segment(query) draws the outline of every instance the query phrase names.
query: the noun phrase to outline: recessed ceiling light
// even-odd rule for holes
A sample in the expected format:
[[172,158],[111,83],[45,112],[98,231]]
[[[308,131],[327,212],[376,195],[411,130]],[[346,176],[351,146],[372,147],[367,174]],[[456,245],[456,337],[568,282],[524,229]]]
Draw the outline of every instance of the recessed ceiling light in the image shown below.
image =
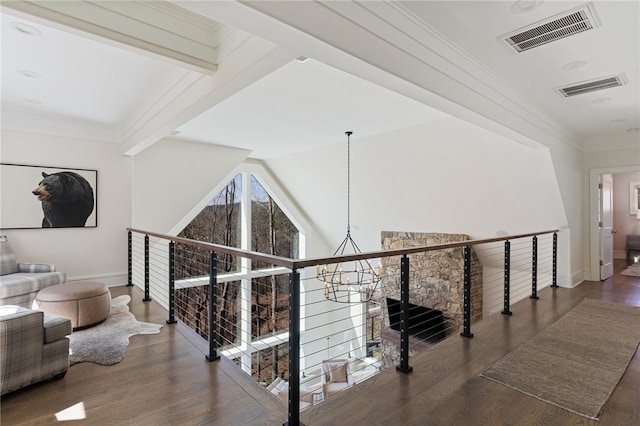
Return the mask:
[[605,98],[600,98],[592,100],[591,103],[596,104],[600,104],[609,102],[611,99],[612,98],[603,97]]
[[535,9],[540,6],[543,2],[543,0],[518,0],[512,4],[511,9],[512,13],[525,13]]
[[587,65],[587,61],[581,60],[577,60],[579,61],[574,61],[566,64],[561,67],[562,70],[566,71],[578,69],[583,67]]
[[309,60],[309,57],[304,56],[300,56],[296,58],[296,61],[300,62],[298,63],[303,63]]
[[11,25],[15,29],[22,34],[32,36],[39,36],[41,35],[41,31],[34,27],[30,25],[18,22],[12,22]]
[[636,133],[640,132],[640,128],[636,127],[637,128],[631,128],[626,130],[627,132],[632,133]]
[[42,75],[36,72],[28,70],[19,70],[18,73],[26,77],[31,78],[42,78]]

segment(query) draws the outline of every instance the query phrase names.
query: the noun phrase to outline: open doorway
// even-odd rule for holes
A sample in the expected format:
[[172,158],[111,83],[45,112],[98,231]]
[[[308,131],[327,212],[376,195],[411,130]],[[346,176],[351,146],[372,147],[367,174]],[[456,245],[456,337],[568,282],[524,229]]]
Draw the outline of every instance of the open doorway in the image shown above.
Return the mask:
[[[613,175],[614,191],[614,202],[615,208],[613,221],[616,232],[614,235],[614,257],[617,259],[623,259],[628,263],[632,263],[635,255],[636,259],[640,252],[635,251],[640,240],[640,219],[638,216],[638,200],[640,184],[640,172],[625,173]],[[632,254],[628,249],[630,248],[634,249]]]
[[[626,259],[627,255],[626,250],[628,235],[640,235],[640,221],[637,217],[637,207],[632,204],[631,191],[635,182],[640,182],[640,171],[638,166],[628,166],[605,169],[591,169],[590,174],[590,218],[589,222],[590,232],[590,266],[588,270],[590,277],[584,278],[596,281],[605,279],[613,274],[613,259]],[[609,197],[610,196],[610,210],[606,211]]]

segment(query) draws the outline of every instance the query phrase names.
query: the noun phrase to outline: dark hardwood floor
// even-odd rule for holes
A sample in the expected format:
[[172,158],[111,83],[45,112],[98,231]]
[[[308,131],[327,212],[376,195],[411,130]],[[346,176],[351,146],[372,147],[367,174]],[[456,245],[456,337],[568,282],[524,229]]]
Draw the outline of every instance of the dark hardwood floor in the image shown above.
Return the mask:
[[[302,421],[309,425],[365,424],[394,425],[593,425],[597,423],[478,376],[484,369],[525,342],[561,317],[585,298],[593,298],[640,306],[640,278],[617,275],[603,282],[585,282],[573,289],[545,289],[539,293],[540,300],[524,300],[512,306],[513,316],[493,315],[473,327],[474,338],[470,340],[456,336],[416,355],[409,361],[414,371],[407,375],[388,370],[348,391],[348,395],[333,399],[302,413]],[[636,351],[634,358],[604,409],[599,424],[603,426],[640,425],[640,352]],[[616,272],[622,271],[627,266],[621,261],[616,263]]]
[[195,339],[181,324],[166,325],[167,313],[155,303],[142,302],[144,292],[132,287],[116,287],[110,289],[113,297],[123,294],[132,295],[131,311],[138,320],[164,324],[160,334],[132,336],[123,362],[112,366],[101,366],[90,362],[72,365],[64,378],[36,384],[2,397],[0,422],[2,426],[58,424],[55,414],[71,407],[81,407],[85,413],[86,419],[72,422],[79,425],[220,425],[281,424],[286,417],[286,407],[243,373],[228,360],[209,363],[205,357],[207,345]]
[[[604,408],[600,422],[592,421],[480,377],[480,372],[558,319],[586,297],[640,306],[640,278],[617,275],[603,282],[585,282],[573,289],[542,289],[537,301],[527,299],[512,306],[513,316],[494,315],[473,326],[474,339],[454,336],[435,346],[420,352],[411,359],[413,373],[406,375],[387,369],[371,379],[301,413],[301,420],[307,425],[600,425],[605,426],[640,425],[640,350],[636,353],[628,369]],[[2,397],[0,421],[2,425],[34,425],[58,423],[55,414],[71,407],[82,406],[86,417],[73,423],[81,425],[281,425],[286,419],[286,407],[249,379],[228,361],[210,363],[205,360],[206,347],[180,326],[166,324],[159,335],[134,336],[122,363],[108,367],[87,363],[73,365],[64,379],[35,385]],[[165,323],[166,313],[154,303],[142,303],[142,294],[137,288],[112,287],[112,295],[132,294],[132,312],[142,321]],[[625,268],[624,261],[616,262],[616,273]]]

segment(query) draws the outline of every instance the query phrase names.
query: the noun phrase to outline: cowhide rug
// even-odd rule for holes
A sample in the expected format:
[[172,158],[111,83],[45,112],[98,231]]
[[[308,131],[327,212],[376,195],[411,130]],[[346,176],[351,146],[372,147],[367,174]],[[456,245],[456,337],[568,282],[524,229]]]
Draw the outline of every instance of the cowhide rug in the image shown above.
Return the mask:
[[129,312],[128,304],[131,299],[129,295],[122,295],[112,299],[109,317],[102,323],[96,326],[82,330],[74,331],[70,337],[70,365],[83,362],[90,362],[103,365],[113,365],[122,361],[126,350],[129,344],[129,337],[138,334],[158,334],[163,325],[136,321],[134,315]]

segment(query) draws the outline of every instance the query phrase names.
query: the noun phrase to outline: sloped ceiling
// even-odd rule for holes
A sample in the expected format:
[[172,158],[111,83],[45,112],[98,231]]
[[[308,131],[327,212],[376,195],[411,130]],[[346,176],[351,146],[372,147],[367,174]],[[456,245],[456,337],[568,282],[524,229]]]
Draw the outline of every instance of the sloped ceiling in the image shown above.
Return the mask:
[[[595,30],[519,54],[509,50],[498,36],[585,3],[579,2],[521,2],[494,1],[324,2],[147,2],[154,7],[147,13],[127,7],[130,2],[118,2],[118,19],[103,15],[99,8],[110,2],[48,2],[65,5],[68,10],[39,11],[47,2],[3,1],[2,16],[2,127],[48,133],[122,144],[122,153],[132,155],[166,136],[249,149],[253,158],[268,158],[342,141],[345,129],[364,136],[433,120],[449,113],[471,121],[496,123],[513,133],[538,142],[551,137],[581,149],[585,139],[627,136],[634,144],[640,124],[640,39],[639,6],[637,2],[592,2],[601,25]],[[554,88],[612,73],[625,73],[627,86],[563,99]],[[189,52],[212,52],[209,66],[186,59],[178,46],[183,44]],[[185,38],[207,42],[189,48]],[[141,25],[120,25],[133,16]],[[304,64],[295,61],[300,55],[313,58]],[[24,24],[37,30],[30,36]]]

